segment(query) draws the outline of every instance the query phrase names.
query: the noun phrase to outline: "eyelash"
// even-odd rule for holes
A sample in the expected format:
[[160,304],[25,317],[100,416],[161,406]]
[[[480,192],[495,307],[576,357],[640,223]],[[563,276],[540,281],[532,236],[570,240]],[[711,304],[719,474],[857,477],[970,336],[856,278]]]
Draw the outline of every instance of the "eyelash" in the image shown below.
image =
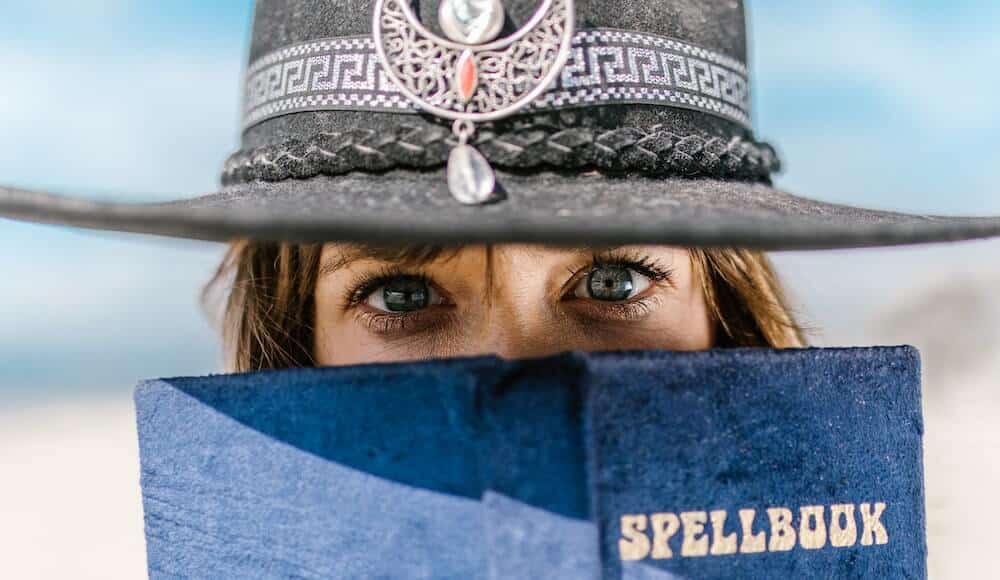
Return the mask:
[[[582,277],[601,267],[619,267],[631,269],[647,277],[655,284],[672,284],[674,270],[645,255],[623,252],[606,255],[594,255],[589,263],[581,268],[571,271],[572,277],[566,288],[572,289]],[[389,266],[380,270],[361,274],[351,286],[345,297],[345,310],[357,308],[367,301],[373,292],[392,281],[401,278],[415,279],[436,287],[432,279],[426,273],[418,271],[407,271],[395,266]],[[358,320],[371,331],[380,334],[397,334],[407,331],[411,327],[419,328],[431,323],[425,312],[397,313],[372,312],[359,309]],[[649,296],[632,298],[625,302],[589,305],[596,317],[610,320],[627,321],[640,319],[653,309],[653,300]],[[564,300],[580,300],[566,294],[564,289]]]
[[422,272],[409,272],[396,267],[385,267],[378,271],[361,274],[358,279],[353,282],[345,297],[345,303],[348,308],[358,306],[370,297],[374,291],[394,280],[401,278],[405,278],[417,280],[429,285],[435,285],[430,277]]
[[674,270],[658,262],[647,255],[622,251],[616,253],[602,256],[597,254],[593,255],[591,262],[582,268],[571,272],[573,277],[567,287],[572,287],[584,276],[596,269],[603,267],[617,267],[631,269],[649,278],[652,282],[672,284],[674,276]]

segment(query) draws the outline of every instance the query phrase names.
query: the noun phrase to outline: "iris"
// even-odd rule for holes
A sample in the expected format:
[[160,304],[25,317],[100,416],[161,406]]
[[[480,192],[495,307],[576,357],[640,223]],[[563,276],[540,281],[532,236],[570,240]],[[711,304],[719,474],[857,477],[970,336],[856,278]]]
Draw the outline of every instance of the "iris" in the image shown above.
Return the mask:
[[635,287],[631,271],[628,267],[608,265],[595,268],[589,275],[587,282],[588,291],[591,298],[601,301],[614,302],[624,301],[631,297]]
[[412,312],[424,309],[429,305],[430,293],[427,282],[413,278],[398,278],[386,284],[383,288],[383,297],[386,310],[390,312]]

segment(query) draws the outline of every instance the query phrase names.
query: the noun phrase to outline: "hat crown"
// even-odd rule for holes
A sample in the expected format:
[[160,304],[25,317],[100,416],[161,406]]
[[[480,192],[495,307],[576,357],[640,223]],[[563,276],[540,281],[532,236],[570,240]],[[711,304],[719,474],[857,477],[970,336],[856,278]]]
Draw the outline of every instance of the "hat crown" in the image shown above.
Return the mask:
[[[576,0],[575,5],[578,28],[611,28],[666,36],[718,51],[742,61],[746,60],[746,30],[742,0]],[[371,34],[373,0],[258,0],[256,10],[250,57],[251,61],[283,47],[316,39]],[[509,19],[504,31],[511,30],[526,22],[541,4],[541,0],[501,0]],[[441,0],[415,0],[412,5],[426,27],[437,33],[442,33],[437,17]]]
[[[735,143],[764,163],[732,165],[738,175],[758,180],[774,169],[769,150],[755,147],[750,123],[744,10],[742,0],[573,0],[575,37],[573,55],[560,76],[575,85],[569,90],[559,82],[546,95],[548,102],[520,110],[513,118],[500,121],[494,129],[516,142],[533,136],[508,131],[511,122],[540,126],[551,138],[564,129],[580,129],[586,133],[570,140],[633,139],[630,129],[661,140],[692,138],[698,143]],[[421,143],[440,141],[439,129],[450,127],[450,121],[424,114],[385,80],[375,57],[373,25],[376,0],[259,0],[256,7],[247,79],[243,143],[223,170],[223,183],[302,176],[316,172],[340,174],[355,170],[383,170],[398,166],[428,167],[442,163],[447,152],[422,150],[416,157],[408,154],[415,137]],[[279,167],[266,160],[301,157],[294,144],[312,144],[319,135],[335,134],[352,143],[365,135],[408,135],[404,149],[386,144],[375,163],[338,157],[334,167],[317,171],[315,162],[307,164],[306,171],[290,172],[288,162]],[[650,164],[604,156],[605,149],[598,146],[600,159],[585,151],[583,161],[575,152],[540,164],[530,155],[498,162],[512,169],[533,169],[542,165],[572,168],[589,165],[640,169],[651,174],[670,174],[679,169],[691,176],[705,171],[674,159]],[[540,0],[501,0],[506,17],[500,38],[517,34],[547,2]],[[422,25],[433,34],[445,37],[438,19],[442,0],[414,0],[409,4]],[[556,143],[550,153],[563,151],[563,144]],[[359,81],[367,86],[363,91],[353,89]],[[394,163],[383,163],[387,154]]]

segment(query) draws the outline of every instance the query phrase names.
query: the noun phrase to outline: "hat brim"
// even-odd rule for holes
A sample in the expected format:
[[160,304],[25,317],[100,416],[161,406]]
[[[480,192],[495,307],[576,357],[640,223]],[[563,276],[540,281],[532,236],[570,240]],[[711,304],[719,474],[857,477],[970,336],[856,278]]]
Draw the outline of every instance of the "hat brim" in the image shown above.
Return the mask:
[[450,196],[443,172],[395,171],[378,175],[364,174],[236,185],[206,196],[163,204],[104,203],[0,187],[0,217],[85,228],[214,241],[245,239],[298,242],[359,241],[378,243],[541,243],[567,245],[600,244],[663,244],[689,246],[734,246],[772,250],[829,249],[900,245],[975,239],[1000,235],[1000,218],[944,217],[877,211],[816,201],[792,195],[763,184],[705,179],[617,177],[596,173],[575,174],[547,173],[524,175],[498,173],[504,199],[485,206],[463,206]]

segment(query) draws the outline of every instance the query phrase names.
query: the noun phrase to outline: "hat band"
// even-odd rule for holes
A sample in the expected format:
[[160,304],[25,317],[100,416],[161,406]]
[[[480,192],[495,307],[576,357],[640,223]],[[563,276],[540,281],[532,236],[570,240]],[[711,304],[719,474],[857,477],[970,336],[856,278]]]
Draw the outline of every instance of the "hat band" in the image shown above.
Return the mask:
[[[475,144],[492,165],[511,171],[539,171],[548,169],[579,170],[591,168],[610,173],[633,173],[650,176],[704,177],[766,182],[771,174],[780,170],[780,159],[768,144],[739,137],[723,138],[704,135],[679,135],[662,126],[643,129],[628,127],[606,130],[584,127],[562,128],[541,123],[513,128],[506,132],[482,131]],[[309,137],[237,152],[226,161],[221,180],[226,186],[257,181],[278,181],[340,175],[356,172],[382,172],[394,169],[424,170],[437,168],[445,164],[455,143],[453,135],[446,128],[434,125],[408,126],[404,123],[392,130],[357,129],[341,132],[325,132]]]
[[[571,54],[555,85],[530,105],[525,112],[541,112],[576,107],[610,104],[644,104],[695,110],[724,118],[749,130],[751,124],[749,86],[746,65],[738,59],[685,42],[657,35],[610,29],[588,29],[577,32],[573,38]],[[420,112],[386,76],[378,60],[373,39],[369,36],[352,36],[313,41],[282,48],[252,62],[247,72],[243,128],[247,129],[268,119],[299,112],[333,110],[384,112],[411,114]]]

